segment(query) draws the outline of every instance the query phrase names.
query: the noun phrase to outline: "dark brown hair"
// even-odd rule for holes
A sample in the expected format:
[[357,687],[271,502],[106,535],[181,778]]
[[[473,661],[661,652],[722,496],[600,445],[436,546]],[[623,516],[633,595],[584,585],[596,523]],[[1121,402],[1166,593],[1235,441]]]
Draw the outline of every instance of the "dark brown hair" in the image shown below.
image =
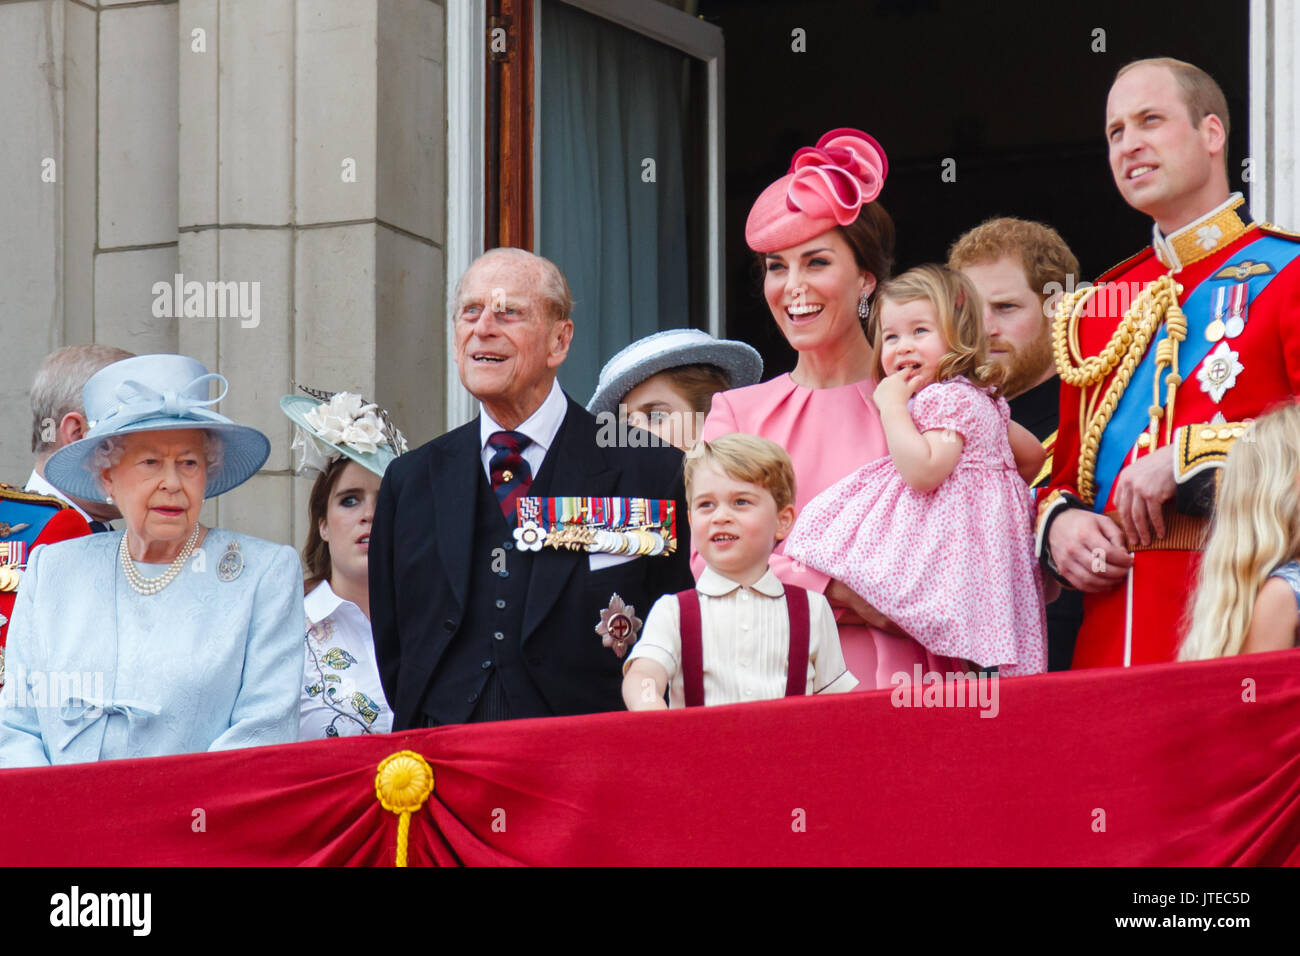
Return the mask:
[[309,498],[309,524],[307,540],[302,552],[306,573],[303,593],[309,593],[323,581],[331,577],[332,567],[328,543],[321,537],[320,526],[326,519],[330,497],[343,471],[352,459],[341,455],[315,480]]
[[711,364],[695,364],[678,366],[664,370],[663,374],[668,380],[672,388],[692,407],[693,411],[706,414],[710,411],[713,395],[719,391],[730,389],[733,385],[725,372],[720,368]]

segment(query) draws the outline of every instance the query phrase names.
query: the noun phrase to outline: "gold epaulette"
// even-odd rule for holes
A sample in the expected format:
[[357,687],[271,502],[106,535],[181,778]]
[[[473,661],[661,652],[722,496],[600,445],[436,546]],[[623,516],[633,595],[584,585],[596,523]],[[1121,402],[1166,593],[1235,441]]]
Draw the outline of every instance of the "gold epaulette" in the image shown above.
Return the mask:
[[0,498],[34,504],[43,504],[53,507],[58,511],[71,506],[66,502],[53,496],[18,489],[6,483],[0,482]]
[[1175,475],[1177,483],[1181,484],[1193,476],[1208,468],[1220,468],[1236,440],[1246,434],[1250,421],[1217,424],[1194,424],[1182,426],[1175,432]]
[[1279,237],[1293,240],[1300,241],[1300,233],[1291,231],[1269,222],[1261,222],[1257,224],[1260,230]]

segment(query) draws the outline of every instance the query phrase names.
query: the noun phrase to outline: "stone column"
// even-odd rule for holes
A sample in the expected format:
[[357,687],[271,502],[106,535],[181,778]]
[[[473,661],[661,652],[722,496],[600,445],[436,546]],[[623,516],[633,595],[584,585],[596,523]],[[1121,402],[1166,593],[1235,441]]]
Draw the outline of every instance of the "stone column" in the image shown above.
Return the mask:
[[[1273,222],[1287,229],[1300,231],[1300,161],[1300,128],[1294,120],[1300,105],[1300,70],[1296,67],[1300,53],[1300,9],[1291,0],[1250,0],[1250,156],[1253,166],[1248,198],[1251,211],[1257,219]],[[1230,157],[1229,179],[1240,183],[1241,161]]]
[[290,427],[277,405],[295,382],[333,390],[356,390],[387,407],[415,445],[442,431],[444,179],[443,10],[429,0],[179,0],[179,269],[186,281],[256,283],[260,311],[256,324],[238,317],[180,318],[178,346],[228,377],[232,390],[221,411],[269,434],[273,453],[260,475],[218,500],[214,521],[298,546],[305,540],[308,482],[291,476]]

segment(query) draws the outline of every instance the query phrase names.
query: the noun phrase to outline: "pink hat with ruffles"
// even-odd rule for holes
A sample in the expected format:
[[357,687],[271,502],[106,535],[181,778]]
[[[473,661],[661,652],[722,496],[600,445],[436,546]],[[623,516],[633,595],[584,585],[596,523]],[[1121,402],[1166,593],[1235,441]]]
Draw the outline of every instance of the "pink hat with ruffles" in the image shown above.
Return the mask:
[[830,131],[820,138],[815,146],[802,148],[794,154],[789,173],[767,187],[752,207],[746,223],[745,238],[750,248],[759,253],[773,252],[801,244],[836,226],[846,226],[855,221],[862,206],[876,199],[883,187],[888,169],[886,154],[874,138],[857,129],[841,128]]

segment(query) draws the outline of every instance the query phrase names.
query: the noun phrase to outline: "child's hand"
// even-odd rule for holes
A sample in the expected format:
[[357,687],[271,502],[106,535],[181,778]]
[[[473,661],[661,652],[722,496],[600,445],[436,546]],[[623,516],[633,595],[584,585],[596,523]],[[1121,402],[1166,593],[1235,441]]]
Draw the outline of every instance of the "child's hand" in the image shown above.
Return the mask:
[[919,374],[909,381],[907,377],[909,370],[900,370],[882,380],[877,386],[872,396],[877,408],[883,411],[888,407],[904,406],[920,387],[922,379]]

